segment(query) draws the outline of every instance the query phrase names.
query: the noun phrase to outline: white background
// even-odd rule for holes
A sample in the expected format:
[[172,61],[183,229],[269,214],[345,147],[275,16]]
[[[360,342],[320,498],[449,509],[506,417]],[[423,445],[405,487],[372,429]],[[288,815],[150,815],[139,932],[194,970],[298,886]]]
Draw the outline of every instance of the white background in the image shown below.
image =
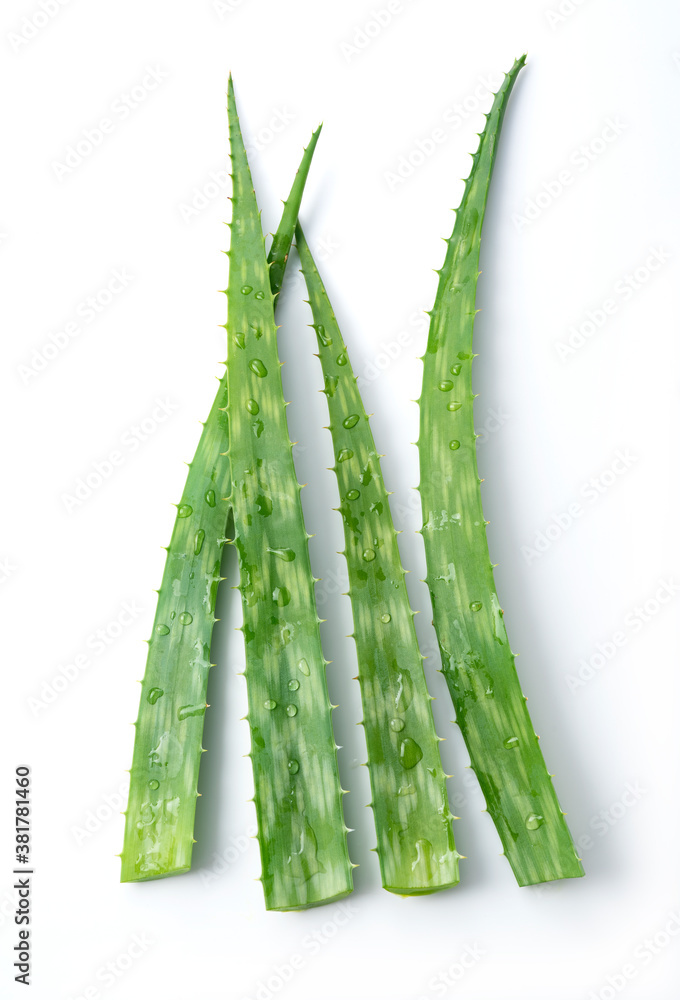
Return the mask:
[[[542,2],[399,0],[384,28],[369,24],[387,0],[329,5],[309,0],[196,1],[73,0],[47,20],[34,0],[6,0],[2,12],[2,264],[3,286],[1,602],[4,638],[0,861],[0,973],[8,998],[27,994],[12,982],[12,782],[16,765],[34,768],[34,1000],[108,999],[409,1000],[573,1000],[615,997],[671,1000],[678,988],[678,912],[677,592],[662,605],[653,603],[663,581],[678,581],[678,107],[680,96],[680,17],[670,1],[591,0]],[[202,768],[194,871],[183,877],[136,885],[118,885],[126,775],[148,636],[174,510],[225,353],[225,317],[227,189],[210,178],[227,167],[226,80],[232,70],[266,231],[272,231],[310,130],[325,120],[302,213],[364,389],[402,539],[434,703],[463,861],[461,885],[437,896],[401,900],[380,888],[362,736],[349,603],[345,596],[339,519],[319,371],[301,284],[292,272],[281,316],[280,346],[305,508],[319,590],[340,758],[356,885],[345,910],[332,906],[295,914],[267,914],[262,899],[251,793],[242,649],[236,593],[224,585]],[[492,558],[523,685],[572,833],[584,840],[585,879],[541,888],[517,888],[471,772],[434,650],[417,507],[417,398],[426,333],[420,310],[430,307],[447,237],[493,85],[525,49],[529,55],[508,109],[484,230],[476,331],[479,455]],[[69,513],[63,498],[115,448],[125,461]],[[90,324],[78,305],[106,286],[116,268],[133,277]],[[116,126],[78,165],[63,171],[69,147],[107,116]],[[556,348],[609,298],[616,310],[564,359]],[[24,369],[72,319],[81,329],[37,374]],[[153,82],[148,66],[164,77],[124,120],[111,108],[121,96]],[[669,258],[627,294],[622,285],[655,248]],[[47,703],[53,682],[79,653],[89,663]],[[120,442],[146,418],[152,431],[135,451]],[[425,159],[416,145],[440,126],[446,139]],[[562,531],[554,520],[576,502],[583,513]],[[122,631],[115,623],[126,601],[141,609]],[[607,660],[597,652],[616,632],[626,640]],[[597,143],[609,119],[625,124],[612,142]],[[175,407],[165,421],[152,424],[157,398]],[[610,477],[617,450],[629,454],[629,469]],[[101,627],[112,640],[98,655],[90,638]],[[401,183],[389,177],[410,159],[420,162]],[[457,125],[444,117],[458,103],[466,110]],[[586,484],[594,478],[606,488],[592,501]],[[572,180],[561,192],[555,181],[565,169]]]

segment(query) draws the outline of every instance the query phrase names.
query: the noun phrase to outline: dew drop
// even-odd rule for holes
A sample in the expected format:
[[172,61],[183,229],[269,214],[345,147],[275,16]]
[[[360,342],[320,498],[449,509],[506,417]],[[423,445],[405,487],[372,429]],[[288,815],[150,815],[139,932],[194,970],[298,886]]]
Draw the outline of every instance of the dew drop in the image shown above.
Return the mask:
[[236,333],[234,337],[235,342],[237,347],[241,349],[245,349],[245,335],[242,333]]
[[365,561],[370,562],[376,558],[376,554],[374,550],[368,548],[363,551],[362,556]]
[[260,409],[258,403],[253,399],[249,399],[246,404],[246,408],[248,412],[252,415],[257,415]]
[[178,517],[181,518],[189,517],[193,512],[193,508],[188,504],[182,504],[178,509]]
[[252,290],[252,286],[248,285],[244,285],[241,289],[241,293],[245,295],[251,294]]
[[352,501],[358,499],[360,495],[360,491],[355,489],[351,489],[346,495],[346,499]]
[[516,736],[511,736],[503,741],[503,746],[507,749],[511,749],[519,747],[519,738]]
[[531,830],[535,830],[539,828],[545,822],[543,816],[535,813],[531,813],[525,820],[525,825],[527,829]]
[[477,612],[481,610],[483,606],[482,602],[474,601],[469,604],[469,608],[474,612]]
[[299,762],[293,759],[288,762],[288,769],[291,774],[297,774],[299,770]]
[[449,442],[449,446],[450,450],[455,451],[459,449],[460,447],[460,441],[454,439]]
[[346,353],[341,353],[336,359],[337,365],[342,367],[348,364],[348,360]]
[[300,682],[296,679],[291,679],[288,683],[288,689],[292,691],[298,690],[300,686]]
[[194,554],[196,555],[200,554],[204,542],[205,536],[205,532],[203,529],[199,529],[195,534],[194,543]]
[[277,702],[272,699],[267,699],[264,703],[264,708],[269,711],[274,710],[277,706]]
[[343,419],[343,425],[346,429],[350,429],[354,427],[358,422],[360,418],[358,414],[352,414]]
[[399,750],[399,756],[400,762],[405,769],[412,769],[422,759],[423,753],[419,745],[410,737],[406,737],[401,742]]
[[155,627],[155,632],[159,635],[166,635],[170,633],[170,628],[165,624],[160,624]]
[[289,548],[271,548],[271,547],[266,550],[285,562],[290,562],[295,561],[296,555],[293,549]]
[[154,705],[164,693],[163,689],[157,687],[153,687],[148,693],[147,698],[147,703]]
[[190,624],[193,620],[193,615],[188,612],[184,612],[179,615],[179,620],[182,625],[186,625]]
[[350,459],[354,456],[354,452],[349,449],[343,449],[338,452],[337,461],[340,463]]
[[250,361],[249,366],[250,370],[260,378],[264,378],[268,373],[266,367],[260,359],[256,358]]
[[182,706],[178,709],[177,716],[179,721],[184,721],[186,718],[204,715],[207,706],[204,704],[199,705],[190,705]]
[[449,380],[444,380],[439,383],[438,387],[441,391],[446,392],[453,390],[453,382]]
[[455,364],[451,366],[450,371],[454,376],[458,376],[460,373],[462,369],[462,365],[460,364]]
[[298,668],[304,676],[310,676],[310,669],[308,663],[305,659],[301,659],[298,664]]
[[292,718],[297,715],[298,710],[297,706],[293,704],[289,704],[286,709],[287,715]]
[[391,620],[391,615],[388,613],[382,614],[381,619],[380,619],[382,623],[387,624],[392,621]]
[[447,410],[451,412],[456,412],[462,407],[462,403],[456,400],[448,403],[447,406]]
[[272,600],[280,607],[286,606],[290,603],[291,597],[290,591],[284,587],[275,587],[272,593]]
[[471,354],[463,351],[459,352],[458,352],[457,356],[459,360],[463,361],[465,360],[469,360],[472,356]]
[[148,782],[149,789],[150,787],[153,791],[154,790],[158,789],[160,784],[158,780],[154,779],[153,779]]
[[402,731],[405,727],[405,721],[399,718],[395,718],[390,721],[390,727],[394,732],[398,732]]
[[320,341],[323,346],[327,347],[332,345],[332,339],[327,333],[323,325],[316,325],[314,328]]
[[255,294],[255,298],[259,300],[263,300],[264,298],[264,293],[263,291],[259,291]]
[[208,490],[205,494],[205,500],[208,505],[212,508],[216,507],[216,496],[214,490]]

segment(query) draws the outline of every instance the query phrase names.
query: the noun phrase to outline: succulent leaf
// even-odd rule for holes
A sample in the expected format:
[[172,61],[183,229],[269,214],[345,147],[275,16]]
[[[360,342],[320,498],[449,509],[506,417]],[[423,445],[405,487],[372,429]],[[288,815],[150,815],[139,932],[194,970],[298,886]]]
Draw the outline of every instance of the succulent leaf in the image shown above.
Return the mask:
[[432,313],[424,364],[419,447],[424,540],[431,597],[444,674],[470,758],[511,866],[520,886],[584,874],[543,758],[516,672],[496,589],[488,548],[477,466],[471,379],[476,284],[479,273],[480,235],[501,126],[513,84],[524,63],[524,56],[515,62],[495,98],[477,149],[447,249]]
[[378,853],[384,889],[404,895],[426,894],[459,882],[458,862],[446,785],[418,643],[389,502],[373,437],[345,344],[315,262],[298,223],[295,238],[308,291],[325,385],[333,385],[333,391],[326,390],[345,538],[345,543],[359,672]]
[[[228,384],[224,374],[189,470],[177,513],[160,589],[137,718],[123,851],[121,881],[138,881],[180,874],[190,869],[194,836],[194,824],[210,661],[210,649],[221,562],[231,510],[231,481],[229,461]],[[272,247],[271,290],[278,294],[307,176],[318,137],[318,129],[303,155]]]
[[301,909],[340,898],[353,890],[342,804],[342,798],[308,546],[286,417],[274,318],[274,302],[260,219],[230,82],[228,102],[233,183],[227,329],[229,344],[227,375],[232,487],[230,501],[233,509],[243,611],[251,748],[264,894],[268,910]]

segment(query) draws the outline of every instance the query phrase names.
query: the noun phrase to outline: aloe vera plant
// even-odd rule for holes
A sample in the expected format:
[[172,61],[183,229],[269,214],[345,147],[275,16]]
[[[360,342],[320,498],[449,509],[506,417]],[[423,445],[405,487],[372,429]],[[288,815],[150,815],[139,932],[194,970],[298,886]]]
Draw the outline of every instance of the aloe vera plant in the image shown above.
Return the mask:
[[[222,379],[191,465],[177,513],[160,590],[142,690],[136,729],[126,821],[121,876],[122,882],[154,879],[188,871],[191,863],[197,790],[210,660],[210,649],[223,548],[231,506],[231,486],[227,405],[228,389],[226,374]],[[269,254],[272,295],[279,295],[304,187],[320,130],[316,131],[306,149]]]
[[419,447],[424,538],[429,586],[444,674],[470,758],[510,864],[520,886],[584,874],[539,746],[519,682],[497,595],[488,549],[477,466],[471,381],[472,343],[482,224],[501,125],[513,84],[525,60],[517,60],[497,93],[480,140],[446,252],[432,312],[424,364]]
[[228,302],[228,353],[227,370],[230,466],[232,486],[229,501],[233,509],[243,611],[251,749],[264,895],[268,910],[300,909],[339,898],[352,891],[352,880],[328,693],[306,533],[287,424],[276,337],[273,299],[258,209],[230,82],[228,103],[233,183]]
[[417,638],[387,492],[370,426],[341,332],[309,247],[298,223],[295,238],[308,291],[328,405],[345,540],[359,672],[372,799],[383,888],[404,895],[426,894],[458,883],[459,868],[446,785]]

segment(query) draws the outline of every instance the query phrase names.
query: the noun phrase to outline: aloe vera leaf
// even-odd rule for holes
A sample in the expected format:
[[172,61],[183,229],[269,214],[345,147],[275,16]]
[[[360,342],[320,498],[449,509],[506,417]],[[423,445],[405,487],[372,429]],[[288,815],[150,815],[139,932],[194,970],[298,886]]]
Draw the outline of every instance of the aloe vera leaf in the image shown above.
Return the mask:
[[272,294],[258,209],[230,82],[228,99],[233,185],[227,328],[229,351],[227,370],[233,512],[240,572],[252,761],[265,904],[269,910],[301,909],[343,897],[353,889],[331,715],[306,532],[285,412]]
[[308,291],[327,397],[344,532],[357,654],[374,817],[383,888],[406,896],[430,893],[459,883],[459,855],[456,851],[444,773],[417,638],[387,492],[368,419],[340,329],[309,247],[298,223],[295,238]]
[[284,203],[284,208],[279,226],[273,238],[267,260],[270,266],[270,282],[275,304],[281,289],[298,216],[302,193],[306,182],[312,159],[321,130],[321,124],[313,133],[296,175],[295,181],[289,197]]
[[[137,720],[120,881],[142,881],[187,872],[191,866],[196,801],[209,668],[215,604],[230,506],[231,481],[228,454],[227,379],[224,375],[203,430],[177,512],[159,595]],[[271,250],[278,246],[278,286],[271,291],[278,292],[319,130],[315,131],[303,155]]]
[[424,362],[420,436],[421,493],[427,574],[444,674],[471,761],[514,874],[521,886],[584,874],[539,746],[519,682],[496,590],[488,548],[477,465],[471,381],[472,342],[482,223],[501,125],[513,84],[524,63],[524,56],[516,61],[495,97],[481,137],[447,249],[432,313]]

